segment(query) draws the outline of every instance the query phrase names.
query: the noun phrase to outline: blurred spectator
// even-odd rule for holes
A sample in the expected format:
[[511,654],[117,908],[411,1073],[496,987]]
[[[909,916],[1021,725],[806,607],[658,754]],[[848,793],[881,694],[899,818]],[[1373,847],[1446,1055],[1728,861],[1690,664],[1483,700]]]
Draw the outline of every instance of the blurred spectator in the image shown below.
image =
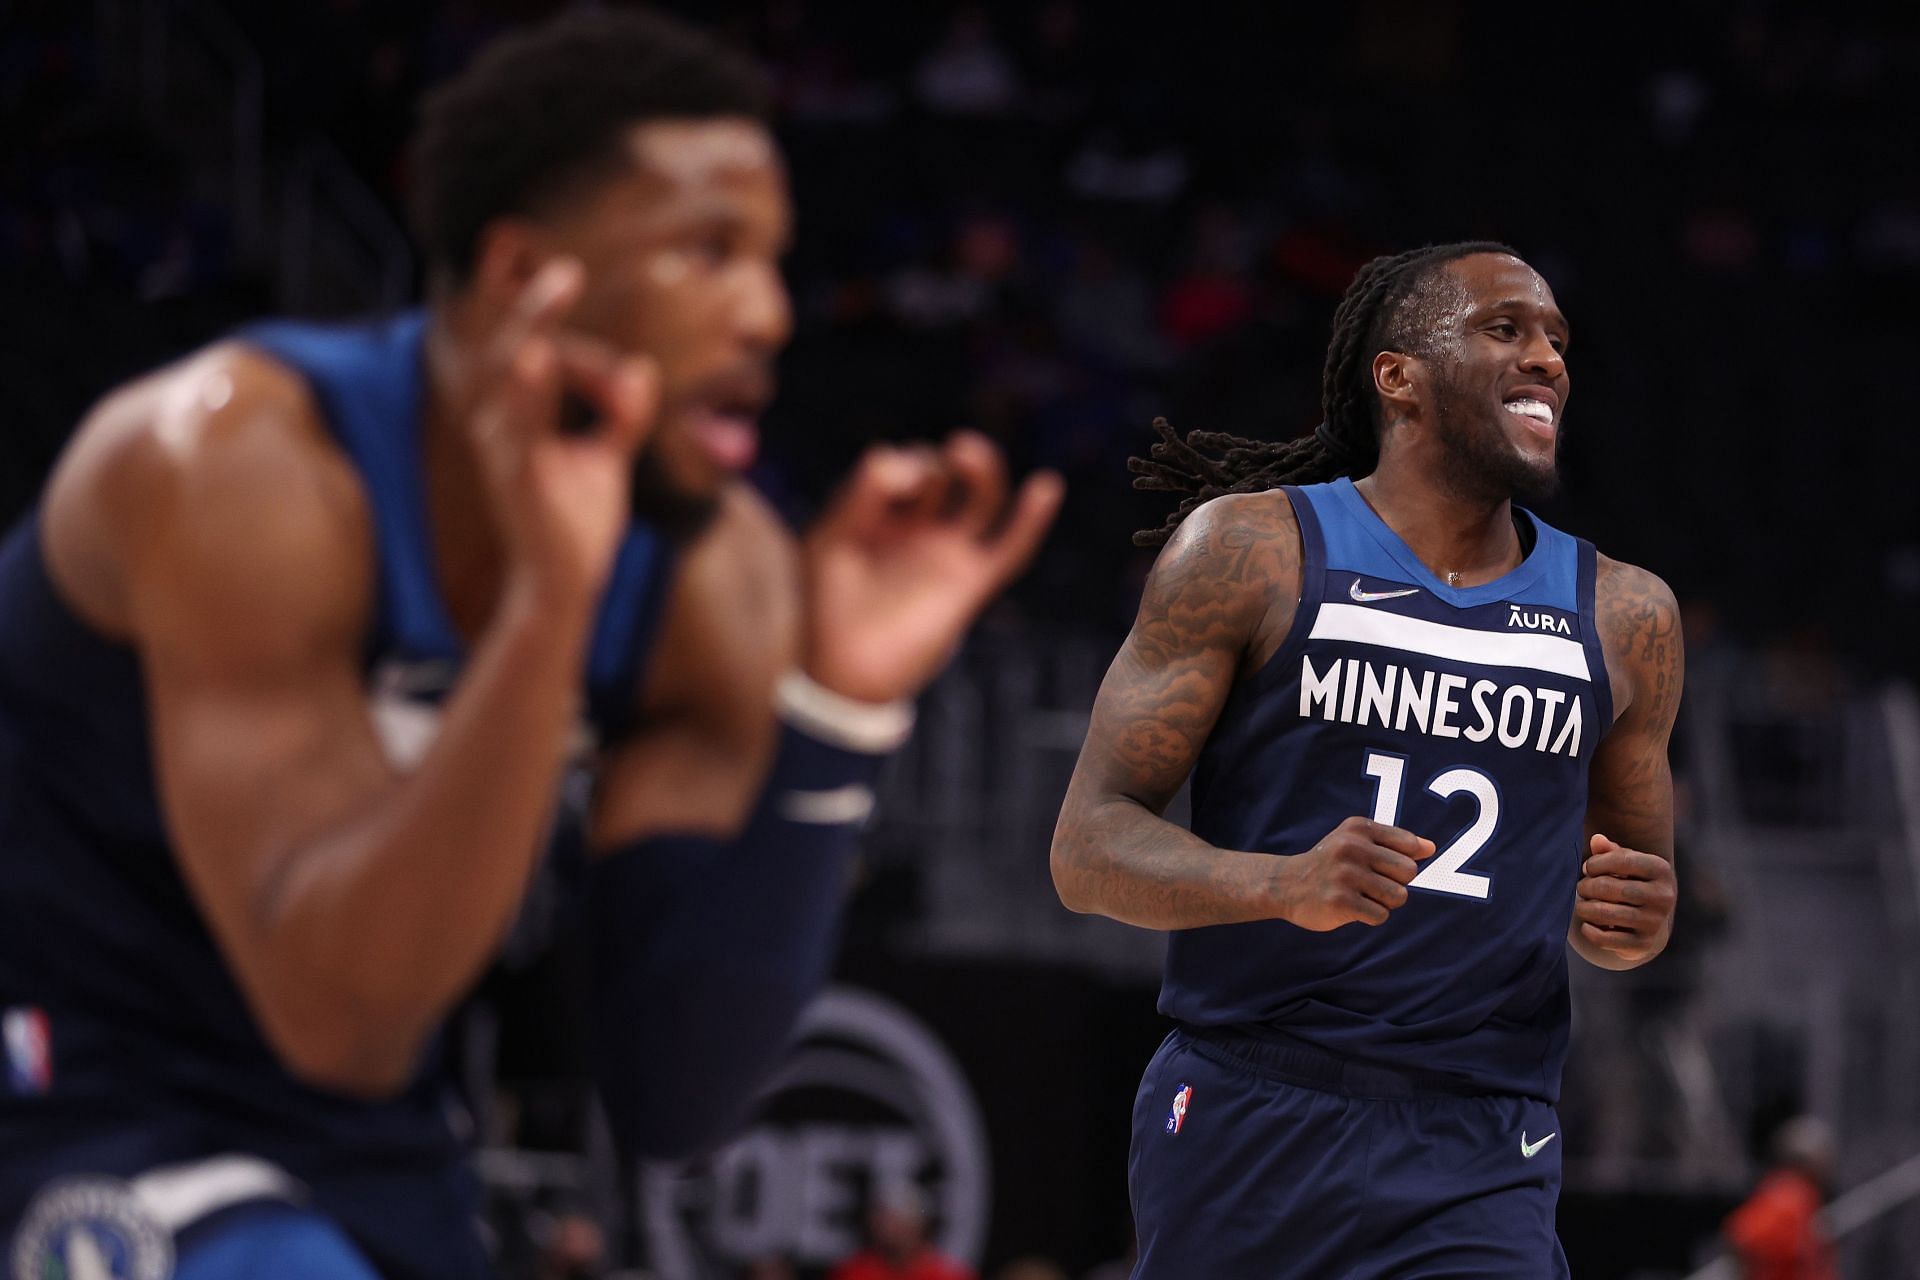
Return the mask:
[[1837,1280],[1833,1249],[1818,1216],[1830,1188],[1836,1156],[1832,1131],[1818,1119],[1802,1115],[1783,1124],[1774,1137],[1773,1164],[1751,1195],[1727,1220],[1723,1231],[1741,1267],[1743,1280]]
[[927,1215],[923,1196],[913,1187],[897,1186],[877,1191],[869,1217],[869,1247],[838,1265],[830,1274],[830,1280],[975,1280],[975,1274],[969,1267],[940,1253],[929,1241]]
[[1057,296],[1054,319],[1066,339],[1081,355],[1108,368],[1145,371],[1160,368],[1166,361],[1165,346],[1155,328],[1151,293],[1142,274],[1101,243],[1080,245],[1074,255],[1074,272]]
[[1067,167],[1066,182],[1073,192],[1089,199],[1152,205],[1169,204],[1185,190],[1190,176],[1190,166],[1184,150],[1170,139],[1156,139],[1141,143],[1128,143],[1105,129],[1074,154]]
[[984,10],[969,7],[952,16],[944,40],[921,61],[916,73],[916,88],[921,102],[936,113],[960,116],[1002,115],[1012,108],[1019,88],[1014,67],[1008,55],[994,42],[991,21]]
[[1083,114],[1092,101],[1097,69],[1086,44],[1086,24],[1075,0],[1050,0],[1033,14],[1031,44],[1026,61],[1030,70],[1032,106],[1037,114],[1051,122],[1067,123]]
[[792,1263],[786,1257],[774,1255],[755,1259],[742,1268],[739,1273],[739,1280],[796,1280],[797,1273]]
[[1196,226],[1192,251],[1186,270],[1169,288],[1163,304],[1163,326],[1174,343],[1183,349],[1197,346],[1241,327],[1253,312],[1253,299],[1248,284],[1246,231],[1230,210],[1215,207],[1202,216]]
[[923,263],[916,263],[903,268],[886,282],[886,297],[890,312],[900,322],[912,328],[936,329],[965,323],[984,315],[990,298],[990,289],[983,280],[963,271],[944,269]]
[[590,1280],[601,1273],[606,1251],[604,1234],[596,1221],[585,1212],[577,1209],[557,1215],[551,1223],[542,1246],[537,1273],[538,1280]]
[[872,123],[886,119],[896,107],[893,93],[863,72],[851,47],[813,20],[801,0],[783,0],[769,5],[765,20],[771,74],[783,116],[808,123]]
[[978,214],[964,220],[952,233],[945,266],[937,267],[917,262],[895,273],[887,282],[887,304],[894,317],[911,328],[935,329],[971,323],[989,315],[1001,290],[1020,263],[1019,233],[1010,220],[1000,215]]
[[[1830,396],[1806,371],[1848,360],[1888,366],[1912,345],[1911,281],[1920,264],[1920,209],[1902,153],[1899,102],[1920,49],[1913,28],[1748,7],[1676,13],[1667,40],[1649,43],[1596,16],[1572,18],[1568,38],[1618,69],[1610,81],[1562,85],[1539,126],[1588,147],[1593,160],[1557,175],[1554,198],[1517,204],[1488,197],[1506,181],[1479,162],[1403,164],[1371,144],[1413,107],[1372,82],[1371,32],[1422,54],[1405,73],[1429,84],[1417,109],[1433,127],[1473,127],[1460,96],[1430,86],[1470,83],[1508,55],[1456,6],[1370,5],[1326,31],[1343,56],[1312,58],[1313,33],[1251,9],[1231,32],[1073,0],[897,11],[876,4],[767,0],[704,7],[712,21],[766,57],[782,104],[804,234],[791,268],[803,324],[784,366],[789,387],[862,388],[861,404],[836,408],[848,455],[873,421],[899,432],[971,421],[983,389],[1010,445],[1041,429],[1065,437],[1088,483],[1117,482],[1150,417],[1277,437],[1315,421],[1326,312],[1359,263],[1378,249],[1471,233],[1506,239],[1542,261],[1606,371],[1583,388],[1569,449],[1567,492],[1549,516],[1720,604],[1762,600],[1777,579],[1824,583],[1818,605],[1856,600],[1880,585],[1872,557],[1828,558],[1783,522],[1756,527],[1742,496],[1779,486],[1770,458],[1796,458],[1795,491],[1810,510],[1834,513],[1833,540],[1865,547],[1913,542],[1899,479],[1920,462],[1913,434],[1803,433]],[[0,25],[0,273],[87,289],[96,314],[108,298],[186,300],[273,278],[272,239],[237,240],[214,100],[190,72],[172,68],[157,102],[136,58],[93,39],[90,7],[29,0]],[[328,139],[393,209],[406,179],[398,144],[414,99],[499,28],[558,7],[564,0],[330,0],[320,6],[227,6],[266,66],[266,178],[315,135]],[[1121,583],[1137,572],[1125,533],[1149,509],[1123,493],[1055,535],[1084,578]],[[1745,376],[1703,381],[1639,337],[1646,298],[1604,269],[1627,259],[1675,300],[1670,326],[1703,335],[1695,359]],[[768,434],[767,481],[815,498],[817,433]],[[29,404],[12,430],[29,458],[49,457],[73,416]],[[1872,429],[1901,420],[1892,380],[1866,380],[1848,401],[1850,418]],[[1847,646],[1909,661],[1872,628],[1849,627]],[[0,354],[33,371],[50,362],[15,340]],[[97,389],[110,371],[75,368],[64,376]],[[31,484],[0,480],[8,512]],[[1726,451],[1732,423],[1751,449]],[[1043,618],[1031,583],[1017,597]],[[1884,464],[1852,471],[1853,454]]]

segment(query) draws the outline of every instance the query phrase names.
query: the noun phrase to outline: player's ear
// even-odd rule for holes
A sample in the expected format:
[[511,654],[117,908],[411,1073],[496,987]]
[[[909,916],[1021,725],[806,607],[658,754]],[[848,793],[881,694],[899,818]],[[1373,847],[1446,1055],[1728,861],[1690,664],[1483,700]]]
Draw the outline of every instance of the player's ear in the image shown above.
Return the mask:
[[519,296],[549,257],[550,251],[537,227],[522,218],[500,217],[489,222],[480,230],[475,246],[470,288],[480,299],[496,303],[503,309]]
[[1418,357],[1404,353],[1384,351],[1375,355],[1372,366],[1372,376],[1376,392],[1387,406],[1402,406],[1410,410],[1415,406],[1424,369]]

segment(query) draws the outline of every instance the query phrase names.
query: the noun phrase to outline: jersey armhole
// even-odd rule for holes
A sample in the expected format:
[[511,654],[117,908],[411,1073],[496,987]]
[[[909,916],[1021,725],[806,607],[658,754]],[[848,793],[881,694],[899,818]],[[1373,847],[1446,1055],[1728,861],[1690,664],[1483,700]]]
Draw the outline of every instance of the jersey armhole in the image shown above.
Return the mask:
[[323,429],[350,461],[365,492],[373,526],[377,597],[362,651],[369,656],[390,647],[421,659],[456,661],[465,648],[445,608],[427,526],[419,418],[424,391],[424,313],[414,310],[358,328],[265,320],[237,330],[231,340],[284,368],[306,386],[320,415]]
[[1600,731],[1596,740],[1604,739],[1615,723],[1610,671],[1606,664],[1597,604],[1597,551],[1594,544],[1584,539],[1576,539],[1577,573],[1577,602],[1581,613],[1582,641],[1592,678],[1596,706],[1599,712]]
[[1326,551],[1321,527],[1311,499],[1299,486],[1281,486],[1294,514],[1302,545],[1299,600],[1291,623],[1279,646],[1260,668],[1238,682],[1238,688],[1256,691],[1272,682],[1276,673],[1289,670],[1291,660],[1304,646],[1316,619],[1320,601],[1320,589],[1325,573]]

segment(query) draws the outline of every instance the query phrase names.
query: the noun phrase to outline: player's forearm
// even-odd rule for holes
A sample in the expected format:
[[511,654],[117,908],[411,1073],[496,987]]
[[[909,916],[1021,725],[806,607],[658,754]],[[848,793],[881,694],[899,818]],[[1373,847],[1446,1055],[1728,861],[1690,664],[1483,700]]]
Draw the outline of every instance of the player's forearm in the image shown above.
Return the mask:
[[[610,1118],[625,1148],[644,1155],[689,1156],[722,1139],[779,1058],[802,1011],[830,971],[858,834],[886,744],[873,740],[866,751],[822,740],[789,723],[784,729],[767,785],[743,832],[731,842],[696,836],[654,837],[598,860],[588,905],[594,981],[596,1057]],[[687,1081],[699,1081],[700,1105],[686,1105]]]
[[1282,914],[1279,871],[1285,860],[1272,855],[1219,849],[1127,797],[1109,796],[1081,805],[1069,798],[1056,829],[1051,852],[1052,875],[1063,904],[1077,912],[1098,914],[1140,927],[1171,930],[1274,918]]
[[532,868],[544,849],[561,768],[576,718],[588,615],[584,608],[552,609],[531,595],[510,594],[473,653],[445,707],[434,742],[415,771],[392,786],[376,805],[287,858],[261,913],[279,998],[276,1012],[298,1052],[336,1087],[378,1091],[405,1083],[426,1040],[473,982],[518,910]]

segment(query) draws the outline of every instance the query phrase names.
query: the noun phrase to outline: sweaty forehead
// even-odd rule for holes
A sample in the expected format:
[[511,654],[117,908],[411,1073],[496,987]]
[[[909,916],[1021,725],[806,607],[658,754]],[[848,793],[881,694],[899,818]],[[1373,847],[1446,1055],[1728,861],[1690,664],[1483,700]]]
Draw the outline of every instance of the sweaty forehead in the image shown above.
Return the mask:
[[638,173],[663,194],[692,194],[719,186],[755,185],[780,182],[784,177],[777,146],[766,126],[747,118],[654,121],[633,127],[626,146]]
[[1524,262],[1507,254],[1472,254],[1449,264],[1448,272],[1465,292],[1472,306],[1478,307],[1502,302],[1529,301],[1544,311],[1557,312],[1558,308],[1551,290],[1542,276]]

